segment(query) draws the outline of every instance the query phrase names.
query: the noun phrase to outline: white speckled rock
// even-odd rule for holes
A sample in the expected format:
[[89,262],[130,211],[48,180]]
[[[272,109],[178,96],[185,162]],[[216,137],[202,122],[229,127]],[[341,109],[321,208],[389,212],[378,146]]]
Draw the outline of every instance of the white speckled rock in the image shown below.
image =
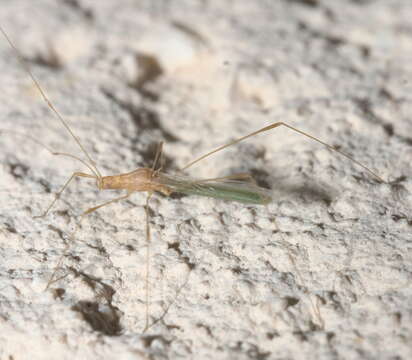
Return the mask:
[[[249,206],[199,197],[155,195],[151,200],[150,313],[151,327],[144,334],[146,303],[145,281],[146,257],[144,194],[134,194],[129,200],[110,205],[91,214],[78,226],[82,211],[119,195],[115,192],[97,192],[94,181],[76,180],[46,218],[36,219],[73,171],[88,171],[72,159],[51,156],[45,149],[17,133],[1,132],[7,128],[33,137],[53,149],[83,156],[74,141],[47,108],[5,40],[0,37],[0,116],[0,359],[410,359],[412,355],[412,249],[412,179],[412,99],[410,92],[412,38],[410,31],[411,7],[404,0],[350,1],[230,1],[208,0],[155,1],[151,0],[91,1],[14,0],[2,3],[0,21],[57,108],[62,113],[105,175],[127,172],[152,163],[157,141],[165,141],[165,171],[173,171],[206,151],[276,121],[284,121],[343,150],[393,183],[379,184],[359,167],[316,143],[283,127],[252,139],[191,168],[189,174],[205,178],[250,171],[260,185],[272,188],[273,202],[266,206]],[[67,247],[56,281],[45,291],[47,283]]]

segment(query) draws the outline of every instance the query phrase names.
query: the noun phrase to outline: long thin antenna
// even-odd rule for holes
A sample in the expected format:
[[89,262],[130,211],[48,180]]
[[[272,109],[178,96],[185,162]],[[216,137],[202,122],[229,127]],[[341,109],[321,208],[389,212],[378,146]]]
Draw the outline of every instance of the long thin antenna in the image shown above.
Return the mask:
[[36,78],[35,78],[28,65],[21,54],[2,27],[0,25],[0,30],[7,41],[13,50],[16,54],[19,61],[21,65],[28,74],[32,80],[42,97],[45,102],[76,142],[89,161],[91,166],[94,168],[99,178],[103,177],[97,167],[95,162],[90,156],[78,138],[71,129],[67,123],[54,106],[44,92]]
[[31,141],[47,150],[51,155],[56,156],[63,156],[71,158],[80,162],[92,172],[95,176],[97,179],[99,176],[95,170],[89,163],[77,156],[68,153],[58,152],[54,151],[46,145],[39,141],[35,138],[29,135],[21,133],[20,132],[8,129],[0,129],[0,134],[5,133],[3,132],[9,133],[23,137],[28,139]]

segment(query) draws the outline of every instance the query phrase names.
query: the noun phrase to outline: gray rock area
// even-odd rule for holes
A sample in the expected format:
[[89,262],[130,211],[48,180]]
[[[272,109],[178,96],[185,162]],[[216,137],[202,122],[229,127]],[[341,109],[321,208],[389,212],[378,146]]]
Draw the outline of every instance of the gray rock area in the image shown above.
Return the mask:
[[[147,193],[136,193],[126,200],[111,204],[81,218],[83,211],[123,194],[118,191],[98,191],[95,179],[75,178],[45,218],[34,218],[45,211],[56,193],[75,171],[90,172],[82,163],[66,156],[52,156],[47,148],[87,159],[69,133],[42,100],[34,84],[3,35],[0,39],[0,359],[260,359],[412,359],[412,119],[412,3],[408,0],[174,0],[60,0],[2,0],[0,23],[55,106],[104,175],[112,175],[152,166],[158,142],[164,141],[164,172],[173,173],[197,157],[217,147],[280,120],[345,152],[387,181],[381,182],[354,162],[304,136],[282,126],[228,148],[187,169],[186,175],[197,178],[214,178],[236,173],[251,173],[259,186],[267,188],[274,200],[264,207],[195,196],[154,194],[150,201],[151,243],[147,246],[144,209]],[[149,292],[144,284],[149,266]],[[145,329],[147,313],[150,327]]]

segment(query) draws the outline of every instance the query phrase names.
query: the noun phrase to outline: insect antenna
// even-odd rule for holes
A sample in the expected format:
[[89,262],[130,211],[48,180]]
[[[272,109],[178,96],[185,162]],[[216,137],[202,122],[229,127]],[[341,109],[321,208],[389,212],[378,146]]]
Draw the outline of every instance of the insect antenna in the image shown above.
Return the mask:
[[[102,176],[97,166],[95,161],[94,161],[81,143],[79,139],[74,133],[66,121],[53,105],[35,77],[31,71],[27,63],[24,59],[22,55],[1,26],[0,27],[0,31],[3,35],[15,53],[22,67],[27,73],[30,77],[41,96],[44,101],[52,112],[54,113],[56,117],[61,123],[69,133],[78,145],[86,157],[88,161],[88,167],[97,178],[101,180]],[[74,156],[70,156],[73,158],[76,158],[85,164],[85,162]],[[69,154],[66,154],[67,157]]]
[[79,157],[70,153],[58,152],[55,151],[32,136],[18,132],[18,131],[7,129],[0,129],[0,134],[3,133],[9,133],[28,139],[34,143],[42,147],[50,153],[51,155],[56,156],[63,156],[68,157],[80,162],[85,166],[98,178],[99,176],[96,172],[94,168],[87,162]]

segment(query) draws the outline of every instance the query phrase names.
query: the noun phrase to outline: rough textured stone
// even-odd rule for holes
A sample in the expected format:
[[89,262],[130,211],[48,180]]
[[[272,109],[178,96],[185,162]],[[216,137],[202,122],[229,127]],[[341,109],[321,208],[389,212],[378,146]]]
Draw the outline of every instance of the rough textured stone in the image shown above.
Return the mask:
[[[348,153],[393,183],[382,185],[355,164],[285,127],[250,139],[191,168],[188,175],[203,178],[250,171],[261,186],[271,188],[274,201],[268,206],[251,206],[199,197],[155,195],[151,201],[150,292],[150,328],[145,334],[145,283],[146,255],[144,194],[135,194],[128,200],[101,209],[79,221],[82,211],[119,195],[115,192],[97,192],[94,182],[82,179],[72,184],[46,218],[32,219],[42,212],[73,171],[88,171],[80,163],[54,155],[21,134],[29,135],[56,151],[67,152],[84,157],[74,141],[41,100],[31,80],[4,39],[0,39],[1,130],[8,129],[18,133],[1,132],[0,143],[0,359],[22,359],[407,359],[411,358],[412,331],[411,166],[412,144],[411,98],[412,10],[407,0],[329,1],[245,1],[195,0],[165,1],[16,0],[3,2],[0,21],[46,91],[105,175],[127,172],[152,163],[157,141],[165,141],[165,171],[172,172],[206,151],[279,120],[314,135]],[[49,290],[44,289],[68,244],[68,250]]]

